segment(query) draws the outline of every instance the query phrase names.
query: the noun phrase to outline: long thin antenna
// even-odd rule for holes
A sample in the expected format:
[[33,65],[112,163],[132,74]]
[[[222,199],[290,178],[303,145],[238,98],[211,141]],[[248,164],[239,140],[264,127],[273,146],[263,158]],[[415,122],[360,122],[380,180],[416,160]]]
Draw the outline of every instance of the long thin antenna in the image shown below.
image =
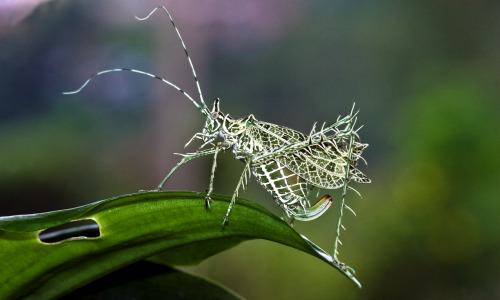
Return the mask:
[[199,105],[190,95],[173,83],[159,76],[143,71],[134,69],[126,68],[119,68],[106,70],[98,72],[89,77],[85,83],[78,89],[74,91],[66,92],[62,93],[66,95],[79,93],[92,79],[96,77],[107,73],[114,72],[127,71],[137,73],[151,77],[160,80],[174,88],[180,92],[190,100],[204,116],[208,117],[210,115],[210,111],[204,101],[200,85],[193,64],[183,40],[178,29],[175,24],[173,19],[171,15],[168,11],[164,6],[159,6],[154,9],[144,18],[135,17],[136,19],[141,21],[146,20],[158,9],[161,8],[167,13],[181,43],[189,63],[197,88],[200,101]]
[[196,73],[195,69],[189,54],[186,46],[178,29],[175,24],[174,20],[169,12],[166,7],[162,6],[159,6],[155,8],[145,17],[144,18],[140,18],[136,16],[136,19],[142,21],[146,20],[159,9],[161,8],[162,9],[167,13],[180,41],[185,53],[191,68],[197,88],[199,96],[201,102],[201,106],[205,109],[207,109],[206,103],[204,101],[201,89]]
[[146,72],[139,70],[127,68],[119,68],[115,69],[111,69],[98,72],[89,77],[83,85],[78,89],[74,91],[67,92],[63,92],[64,95],[69,95],[78,93],[94,78],[101,75],[112,72],[116,72],[127,71],[149,76],[156,79],[160,80],[165,83],[176,89],[189,99],[197,108],[204,116],[208,116],[206,109],[204,109],[188,94],[183,90],[176,85],[169,81],[156,75]]

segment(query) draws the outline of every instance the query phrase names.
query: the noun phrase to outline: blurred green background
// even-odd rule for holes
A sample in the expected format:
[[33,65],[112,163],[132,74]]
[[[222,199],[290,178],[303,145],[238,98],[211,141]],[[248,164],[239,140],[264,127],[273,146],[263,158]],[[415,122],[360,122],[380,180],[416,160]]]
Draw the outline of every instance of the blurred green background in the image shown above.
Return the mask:
[[[286,1],[282,0],[222,1],[92,1],[52,1],[39,6],[28,18],[15,25],[0,27],[0,215],[31,213],[71,207],[118,195],[154,188],[179,159],[172,153],[196,150],[182,147],[204,125],[203,117],[180,93],[154,79],[130,73],[112,73],[96,79],[78,95],[64,96],[60,93],[78,88],[88,76],[100,70],[119,67],[136,68],[165,77],[195,96],[196,90],[187,61],[167,17],[160,12],[144,23],[134,19],[134,15],[145,16],[156,4],[168,5],[192,56],[208,104],[220,96],[222,111],[239,118],[251,113],[262,120],[309,132],[314,122],[334,121],[338,115],[348,113],[354,101],[360,107],[361,141],[371,144],[364,155],[370,166],[361,168],[374,182],[368,185],[352,184],[364,197],[349,193],[347,202],[358,215],[345,214],[340,258],[355,269],[364,289],[360,289],[322,262],[291,249],[264,241],[250,241],[186,270],[219,281],[249,299],[500,299],[500,133],[500,2],[496,0],[376,1]],[[166,189],[204,191],[208,184],[211,160],[200,158],[182,167],[168,183]],[[338,207],[333,207],[319,220],[294,225],[297,230],[331,252]],[[228,153],[222,155],[216,175],[215,192],[231,195],[243,166]],[[270,196],[254,180],[241,196],[258,202],[279,214]],[[340,199],[340,191],[333,191],[334,199]]]

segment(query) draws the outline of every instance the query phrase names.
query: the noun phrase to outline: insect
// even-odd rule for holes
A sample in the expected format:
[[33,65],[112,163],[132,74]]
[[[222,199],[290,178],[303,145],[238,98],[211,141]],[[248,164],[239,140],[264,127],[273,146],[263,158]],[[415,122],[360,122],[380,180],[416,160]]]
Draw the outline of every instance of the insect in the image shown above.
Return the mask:
[[196,140],[201,140],[202,144],[196,152],[180,154],[182,158],[158,186],[156,190],[161,190],[166,182],[180,166],[195,158],[212,155],[213,160],[205,204],[206,210],[211,208],[210,203],[218,155],[221,151],[232,150],[234,157],[245,164],[221,225],[226,225],[240,188],[244,188],[253,174],[257,180],[273,197],[283,211],[285,219],[291,224],[295,219],[305,221],[316,219],[328,209],[332,202],[331,196],[325,195],[311,206],[308,198],[313,188],[332,189],[344,188],[344,197],[347,184],[351,180],[362,183],[367,183],[371,181],[356,167],[363,151],[369,145],[360,143],[357,132],[354,128],[357,118],[357,111],[351,110],[350,114],[329,125],[324,124],[317,132],[314,125],[308,136],[289,128],[257,120],[253,115],[243,118],[236,119],[220,111],[220,100],[216,99],[211,110],[205,103],[193,64],[181,35],[168,10],[160,5],[143,18],[135,18],[146,21],[158,8],[164,10],[170,19],[182,46],[193,74],[199,98],[199,102],[173,83],[153,74],[134,69],[110,69],[93,74],[78,90],[64,94],[74,94],[80,92],[94,77],[111,72],[127,71],[149,76],[158,79],[177,90],[190,100],[206,119],[204,127],[189,140],[186,146]]

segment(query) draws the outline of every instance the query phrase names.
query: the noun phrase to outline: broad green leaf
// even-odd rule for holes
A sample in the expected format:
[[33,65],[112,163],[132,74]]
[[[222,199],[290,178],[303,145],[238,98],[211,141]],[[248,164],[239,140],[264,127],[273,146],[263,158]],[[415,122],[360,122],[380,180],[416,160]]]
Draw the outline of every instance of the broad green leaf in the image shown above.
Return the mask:
[[67,295],[65,299],[93,300],[96,299],[166,299],[173,300],[180,299],[184,300],[189,299],[205,299],[238,300],[243,298],[224,287],[200,277],[177,270],[167,266],[144,261],[140,261],[120,269],[97,280]]
[[[0,296],[10,299],[21,298],[44,299],[63,295],[100,277],[129,264],[162,253],[160,258],[154,258],[173,264],[192,264],[197,263],[210,256],[230,248],[243,241],[258,238],[273,241],[298,249],[321,259],[337,269],[359,286],[360,284],[344,265],[334,260],[327,254],[265,208],[253,202],[238,198],[230,216],[229,224],[224,227],[220,225],[231,197],[216,195],[212,196],[212,211],[206,211],[204,205],[205,194],[190,192],[145,192],[116,197],[71,209],[38,214],[4,217],[0,218]],[[40,230],[78,219],[91,219],[96,221],[100,229],[100,236],[96,238],[75,238],[55,243],[44,243],[39,240],[38,235]]]

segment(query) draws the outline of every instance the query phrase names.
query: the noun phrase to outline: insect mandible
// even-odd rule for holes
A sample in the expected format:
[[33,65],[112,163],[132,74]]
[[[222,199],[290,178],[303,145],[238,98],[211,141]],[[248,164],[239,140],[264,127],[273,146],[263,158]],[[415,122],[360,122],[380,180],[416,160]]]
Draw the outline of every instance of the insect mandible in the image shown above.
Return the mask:
[[199,102],[172,82],[150,73],[134,69],[125,68],[104,70],[91,76],[78,90],[63,94],[74,94],[80,92],[92,79],[105,73],[127,71],[149,76],[159,80],[176,89],[191,101],[206,119],[204,127],[189,140],[186,146],[195,140],[201,140],[202,144],[196,152],[180,154],[183,158],[167,175],[155,190],[161,190],[168,179],[183,164],[195,158],[209,155],[213,156],[212,168],[205,203],[206,209],[210,209],[210,197],[212,193],[217,157],[219,152],[231,149],[236,159],[246,163],[221,224],[226,225],[240,188],[244,188],[252,174],[256,177],[258,182],[272,195],[276,202],[282,209],[286,220],[290,225],[295,219],[303,221],[313,220],[322,215],[330,206],[332,202],[331,196],[325,195],[314,204],[310,204],[308,198],[312,188],[333,189],[344,187],[344,197],[345,188],[350,180],[362,183],[371,182],[363,173],[356,168],[362,152],[369,145],[360,143],[358,134],[354,127],[357,117],[354,106],[349,115],[337,118],[336,122],[327,126],[324,124],[317,132],[314,127],[308,135],[286,127],[259,121],[253,115],[243,118],[236,119],[220,111],[220,100],[216,99],[211,110],[205,103],[193,64],[181,35],[168,10],[162,6],[158,6],[144,18],[135,17],[139,20],[147,20],[157,9],[163,9],[169,17],[183,48],[193,74],[199,98]]

